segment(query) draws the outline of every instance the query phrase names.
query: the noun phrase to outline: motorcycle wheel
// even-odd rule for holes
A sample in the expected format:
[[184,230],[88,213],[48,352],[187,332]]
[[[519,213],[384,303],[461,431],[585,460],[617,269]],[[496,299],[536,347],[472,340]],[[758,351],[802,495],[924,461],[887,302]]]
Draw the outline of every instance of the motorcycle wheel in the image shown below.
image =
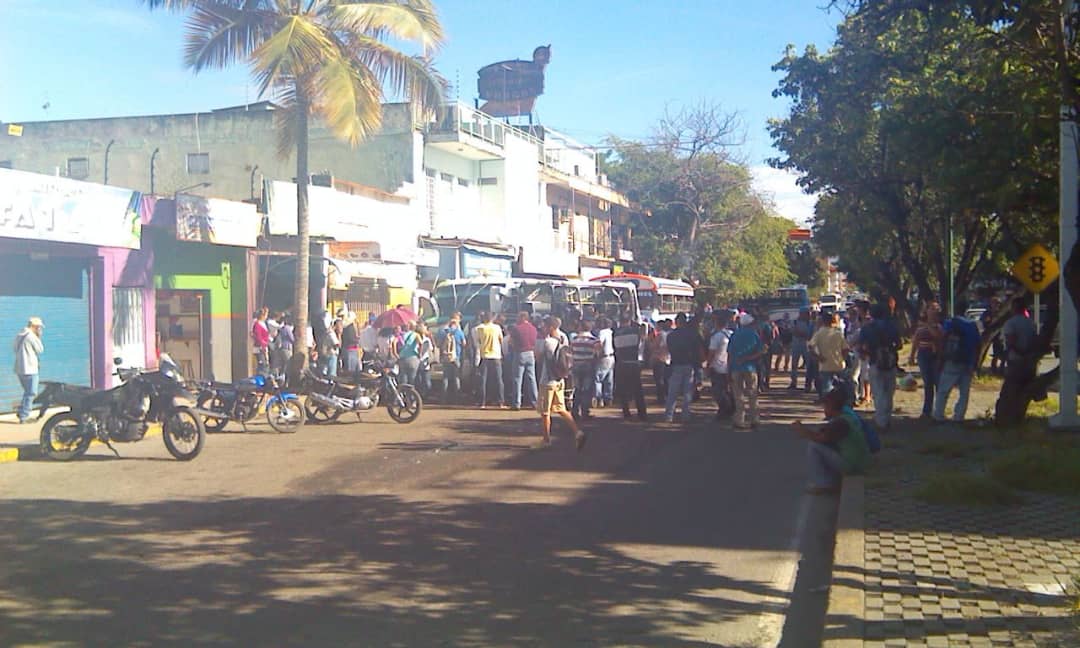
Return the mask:
[[303,407],[308,421],[319,424],[324,423],[335,422],[342,414],[341,410],[324,405],[314,403],[310,398],[305,400]]
[[305,418],[305,412],[298,399],[275,399],[268,404],[266,415],[268,422],[273,429],[280,433],[294,433],[303,425]]
[[[215,394],[204,394],[199,397],[197,404],[198,409],[210,411],[221,412],[225,411],[226,405],[222,398]],[[208,432],[218,432],[224,429],[228,422],[228,418],[217,418],[209,416],[204,416],[204,426]]]
[[390,398],[387,404],[387,410],[392,419],[398,423],[405,424],[413,422],[421,413],[423,406],[422,399],[418,391],[410,385],[402,385],[397,388],[400,395],[400,402],[395,398]]
[[62,412],[52,416],[43,425],[40,436],[40,442],[41,450],[44,456],[57,461],[69,461],[77,458],[87,451],[91,443],[91,437],[83,435],[66,442],[58,437],[78,434],[81,424],[78,416],[70,412]]
[[162,434],[165,445],[172,456],[178,460],[189,461],[193,459],[200,453],[205,441],[206,431],[202,418],[195,414],[189,407],[178,407],[169,412],[163,423]]

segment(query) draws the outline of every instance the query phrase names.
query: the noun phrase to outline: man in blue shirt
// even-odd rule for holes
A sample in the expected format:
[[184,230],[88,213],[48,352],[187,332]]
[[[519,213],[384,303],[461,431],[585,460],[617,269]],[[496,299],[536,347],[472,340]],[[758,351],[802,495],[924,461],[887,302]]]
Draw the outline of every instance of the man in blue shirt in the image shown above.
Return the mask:
[[[957,316],[944,323],[945,334],[942,352],[944,363],[938,383],[938,390],[934,405],[933,418],[939,422],[944,422],[947,403],[950,393],[955,386],[958,390],[958,398],[953,411],[953,421],[962,422],[965,417],[973,374],[976,368],[980,335],[975,323],[963,317]],[[967,310],[967,302],[957,301],[954,312],[962,313]]]
[[748,313],[742,313],[738,319],[740,328],[733,333],[728,344],[729,369],[732,377],[732,386],[735,403],[734,428],[745,429],[758,425],[759,417],[757,402],[758,390],[758,379],[757,375],[758,359],[763,355],[765,348],[754,325],[754,317]]
[[440,353],[440,362],[442,366],[444,381],[444,403],[453,403],[457,398],[460,391],[460,378],[462,353],[466,344],[466,337],[461,329],[459,320],[451,319],[447,326],[440,334],[438,338]]

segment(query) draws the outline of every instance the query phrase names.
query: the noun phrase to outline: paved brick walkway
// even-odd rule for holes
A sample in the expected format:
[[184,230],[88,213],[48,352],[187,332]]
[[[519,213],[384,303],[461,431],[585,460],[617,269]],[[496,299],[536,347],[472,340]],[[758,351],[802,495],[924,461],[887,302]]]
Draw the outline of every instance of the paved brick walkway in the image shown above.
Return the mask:
[[1073,648],[1080,646],[1080,631],[1062,587],[1080,574],[1080,500],[1032,494],[1021,505],[1004,508],[958,508],[926,504],[912,497],[913,476],[901,466],[867,479],[865,530],[865,646],[1055,646]]

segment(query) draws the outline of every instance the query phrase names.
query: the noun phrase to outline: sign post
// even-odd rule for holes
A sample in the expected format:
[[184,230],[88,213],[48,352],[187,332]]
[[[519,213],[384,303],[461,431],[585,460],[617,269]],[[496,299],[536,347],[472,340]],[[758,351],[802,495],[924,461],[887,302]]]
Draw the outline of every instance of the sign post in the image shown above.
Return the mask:
[[[1034,244],[1013,264],[1012,273],[1018,279],[1034,294],[1034,320],[1036,331],[1041,332],[1041,293],[1058,277],[1060,270],[1058,262],[1052,253],[1040,244]],[[1061,351],[1059,355],[1061,375],[1060,410],[1056,418],[1050,422],[1056,426],[1066,425],[1071,426],[1076,424],[1075,377],[1073,381],[1072,401],[1067,400],[1066,387],[1066,373],[1075,376],[1076,363],[1075,356],[1075,325],[1068,325],[1065,313],[1068,306],[1064,300],[1060,305],[1061,313],[1058,325],[1063,332],[1073,331],[1061,335]],[[1071,363],[1068,362],[1065,350],[1066,338],[1073,338],[1073,356]],[[1056,421],[1071,420],[1072,423],[1060,423]],[[1071,410],[1067,405],[1072,402]]]

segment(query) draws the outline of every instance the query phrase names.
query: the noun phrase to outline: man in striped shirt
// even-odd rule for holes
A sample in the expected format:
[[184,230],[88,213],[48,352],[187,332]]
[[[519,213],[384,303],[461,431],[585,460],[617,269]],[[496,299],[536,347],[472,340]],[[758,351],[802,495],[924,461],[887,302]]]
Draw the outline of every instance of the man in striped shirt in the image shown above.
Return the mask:
[[574,396],[572,410],[574,416],[583,419],[591,418],[590,409],[594,393],[597,361],[600,348],[599,339],[591,333],[591,323],[583,319],[578,322],[578,332],[571,337],[571,347],[574,359],[573,378]]

